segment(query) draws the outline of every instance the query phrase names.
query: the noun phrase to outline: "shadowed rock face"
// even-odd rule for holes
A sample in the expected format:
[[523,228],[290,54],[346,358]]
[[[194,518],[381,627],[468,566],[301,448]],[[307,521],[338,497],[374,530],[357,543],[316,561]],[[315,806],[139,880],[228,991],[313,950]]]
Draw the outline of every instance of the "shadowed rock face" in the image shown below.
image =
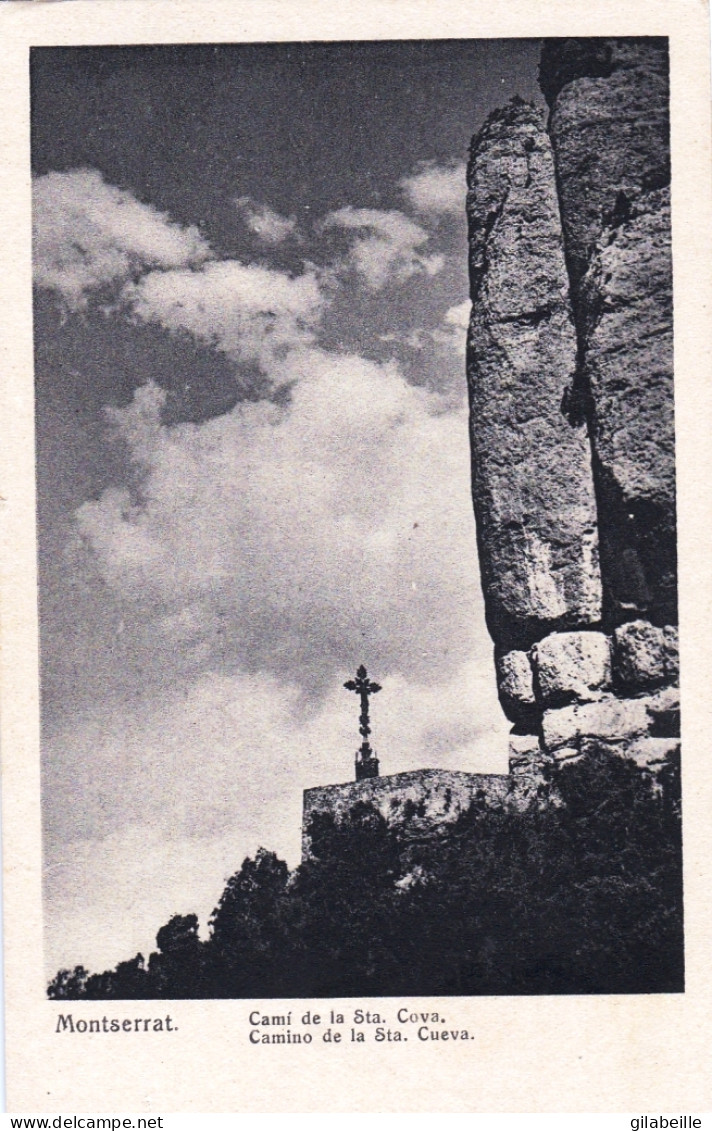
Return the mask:
[[547,40],[541,57],[540,82],[551,107],[549,128],[553,145],[574,314],[579,344],[579,362],[569,401],[577,419],[586,418],[590,429],[597,497],[605,621],[612,625],[642,614],[658,625],[676,622],[676,550],[671,267],[669,185],[668,55],[665,39]]
[[572,427],[562,411],[562,400],[576,366],[576,336],[571,314],[552,153],[542,116],[531,106],[515,103],[491,116],[473,143],[468,179],[469,254],[473,309],[468,340],[468,380],[470,393],[474,499],[480,547],[480,561],[489,629],[499,650],[523,648],[555,628],[578,628],[598,622],[601,614],[601,589],[598,563],[596,517],[590,449],[584,427]]
[[582,332],[583,376],[590,394],[590,418],[601,537],[601,557],[610,621],[617,622],[641,612],[660,625],[677,621],[675,459],[673,369],[672,292],[669,189],[649,193],[632,203],[628,220],[616,228],[605,228],[581,285],[579,305]]
[[669,114],[669,74],[667,40],[648,37],[619,39],[546,39],[540,63],[539,83],[551,109],[549,129],[555,154],[558,186],[567,257],[574,293],[586,270],[603,228],[610,224],[624,206],[621,195],[629,202],[650,191],[670,183]]

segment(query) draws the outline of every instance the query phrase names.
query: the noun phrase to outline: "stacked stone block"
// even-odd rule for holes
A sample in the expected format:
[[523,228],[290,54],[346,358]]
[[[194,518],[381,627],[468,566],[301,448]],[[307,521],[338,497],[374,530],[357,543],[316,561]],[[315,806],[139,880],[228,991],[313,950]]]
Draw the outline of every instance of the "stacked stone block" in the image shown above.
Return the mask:
[[[679,671],[677,630],[673,625],[659,628],[646,621],[638,620],[621,625],[609,635],[599,631],[576,631],[552,633],[526,651],[513,651],[499,658],[499,671],[505,673],[506,694],[499,693],[509,718],[516,724],[510,747],[510,773],[517,774],[541,770],[545,763],[561,763],[583,757],[592,744],[636,761],[640,768],[654,772],[679,758],[680,715],[678,681]],[[520,733],[528,726],[529,733]]]

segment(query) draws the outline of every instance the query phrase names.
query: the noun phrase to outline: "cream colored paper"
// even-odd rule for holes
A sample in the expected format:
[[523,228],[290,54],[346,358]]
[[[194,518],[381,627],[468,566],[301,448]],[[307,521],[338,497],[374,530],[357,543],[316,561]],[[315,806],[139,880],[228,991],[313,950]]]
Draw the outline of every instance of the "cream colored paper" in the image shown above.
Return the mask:
[[[298,1112],[421,1111],[446,1112],[696,1112],[712,1110],[712,1008],[710,875],[712,794],[710,760],[711,510],[710,299],[710,92],[707,11],[693,0],[611,0],[596,5],[565,0],[493,4],[393,0],[358,4],[176,0],[77,0],[62,4],[6,3],[0,11],[2,254],[0,311],[3,409],[2,778],[8,1110],[13,1112],[140,1111]],[[426,1043],[275,1047],[251,1046],[247,1038],[251,1002],[82,1003],[74,1015],[136,1017],[172,1015],[175,1033],[127,1033],[121,1042],[56,1033],[57,1018],[67,1005],[46,1000],[42,934],[39,772],[38,673],[31,300],[28,49],[33,45],[568,36],[668,35],[671,49],[676,395],[683,711],[683,797],[687,992],[673,996],[485,998],[370,1002],[268,1003],[268,1012],[376,1009],[390,1018],[400,1006],[440,1011],[452,1025],[474,1031],[477,1039],[465,1046]]]

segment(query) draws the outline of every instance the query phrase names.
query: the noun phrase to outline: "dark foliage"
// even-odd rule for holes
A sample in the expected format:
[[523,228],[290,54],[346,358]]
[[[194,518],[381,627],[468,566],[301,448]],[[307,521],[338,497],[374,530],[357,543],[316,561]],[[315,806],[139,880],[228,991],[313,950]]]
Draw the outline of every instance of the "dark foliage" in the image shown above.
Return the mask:
[[594,750],[584,759],[558,771],[549,786],[550,804],[513,814],[475,804],[458,821],[436,836],[413,842],[390,826],[374,807],[360,803],[341,822],[326,814],[314,817],[310,830],[312,858],[290,874],[285,863],[263,848],[231,878],[211,918],[209,939],[200,941],[196,916],[174,916],[157,934],[157,950],[146,963],[141,955],[102,974],[90,974],[82,967],[60,971],[47,989],[50,998],[271,997],[680,992],[683,988],[683,953],[679,779],[672,774],[662,792],[631,762]]

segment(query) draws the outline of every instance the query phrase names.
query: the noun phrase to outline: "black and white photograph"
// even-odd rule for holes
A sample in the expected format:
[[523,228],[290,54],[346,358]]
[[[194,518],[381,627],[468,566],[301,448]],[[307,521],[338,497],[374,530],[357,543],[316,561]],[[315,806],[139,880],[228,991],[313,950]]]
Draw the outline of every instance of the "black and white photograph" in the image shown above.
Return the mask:
[[712,1103],[712,851],[710,513],[712,494],[712,155],[709,14],[696,0],[507,0],[501,7],[457,0],[364,0],[334,7],[323,0],[8,0],[0,5],[0,372],[0,751],[2,759],[2,1021],[8,1111],[98,1127],[106,1114],[138,1128],[283,1114],[476,1114],[489,1123],[553,1116],[618,1121],[618,1131],[701,1130]]
[[668,39],[629,36],[34,47],[30,54],[35,383],[45,982],[50,1000],[395,997],[684,993]]

